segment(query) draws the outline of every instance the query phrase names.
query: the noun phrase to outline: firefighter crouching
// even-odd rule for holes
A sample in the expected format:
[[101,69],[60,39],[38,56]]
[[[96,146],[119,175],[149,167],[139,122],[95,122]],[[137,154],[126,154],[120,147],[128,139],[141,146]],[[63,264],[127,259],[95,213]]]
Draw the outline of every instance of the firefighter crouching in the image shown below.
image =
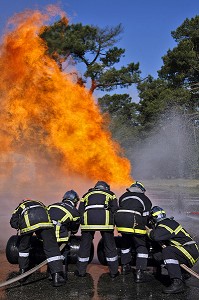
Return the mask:
[[[20,230],[21,239],[20,239],[18,263],[19,263],[20,273],[21,274],[25,273],[29,268],[29,254],[31,238],[34,232],[42,238],[43,242],[43,249],[47,259],[49,268],[52,275],[53,282],[53,286],[57,287],[62,285],[65,283],[65,279],[63,277],[63,257],[62,257],[57,243],[53,226],[49,215],[47,211],[47,208],[42,202],[28,199],[22,201],[14,211],[10,220],[11,227]],[[20,283],[23,283],[26,279],[26,277],[22,279],[21,278]]]
[[73,190],[69,190],[64,194],[62,202],[55,203],[48,206],[48,211],[50,215],[52,221],[54,225],[55,233],[58,244],[66,243],[63,253],[62,253],[65,259],[65,279],[67,279],[67,273],[68,267],[67,259],[69,251],[70,247],[69,249],[68,243],[70,236],[71,232],[73,234],[77,233],[78,230],[80,225],[80,215],[76,207],[78,203],[79,199],[79,197],[77,193]]
[[114,220],[113,215],[118,207],[116,195],[110,190],[110,186],[104,181],[98,181],[93,188],[89,189],[87,193],[82,196],[79,207],[79,211],[81,215],[81,238],[80,247],[78,253],[78,258],[76,266],[77,270],[75,271],[75,275],[81,277],[86,276],[86,270],[89,260],[91,245],[96,231],[100,231],[104,244],[104,250],[108,267],[109,267],[110,273],[109,274],[111,278],[115,278],[119,275],[118,266],[118,259],[117,250],[114,237]]
[[184,264],[190,268],[196,263],[199,257],[198,247],[196,243],[185,229],[176,221],[172,218],[168,218],[165,212],[162,208],[158,206],[154,206],[151,210],[150,214],[150,218],[153,225],[153,229],[146,228],[149,238],[160,243],[162,246],[162,252],[154,257],[158,257],[159,263],[164,262],[168,271],[168,273],[171,282],[170,286],[164,288],[162,292],[169,294],[174,294],[184,292],[185,286],[184,281],[189,274],[181,269],[180,264]]
[[145,226],[148,220],[149,214],[152,204],[149,198],[145,194],[146,190],[141,182],[135,181],[119,199],[119,208],[115,215],[115,224],[118,232],[122,234],[121,255],[121,273],[125,275],[131,272],[131,250],[132,244],[135,248],[136,252],[136,259],[135,282],[137,283],[145,281],[144,272],[147,267],[148,255],[148,251],[146,245],[146,238],[147,238]]

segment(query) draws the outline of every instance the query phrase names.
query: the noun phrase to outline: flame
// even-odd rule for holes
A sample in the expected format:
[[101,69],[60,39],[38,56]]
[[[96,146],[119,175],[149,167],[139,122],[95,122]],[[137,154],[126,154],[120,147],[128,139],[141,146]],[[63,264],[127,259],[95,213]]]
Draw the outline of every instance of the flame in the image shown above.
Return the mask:
[[124,186],[132,182],[130,161],[123,156],[120,145],[113,140],[109,131],[105,129],[105,123],[94,98],[87,89],[74,83],[69,75],[60,71],[55,62],[45,54],[46,48],[44,42],[40,39],[38,34],[52,13],[52,6],[46,14],[36,11],[26,11],[13,17],[11,23],[13,27],[4,37],[0,49],[0,93],[1,105],[0,118],[1,122],[0,137],[1,146],[0,156],[11,153],[23,154],[36,162],[40,159],[53,163],[56,167],[67,175],[71,174],[94,180],[104,180],[118,187]]

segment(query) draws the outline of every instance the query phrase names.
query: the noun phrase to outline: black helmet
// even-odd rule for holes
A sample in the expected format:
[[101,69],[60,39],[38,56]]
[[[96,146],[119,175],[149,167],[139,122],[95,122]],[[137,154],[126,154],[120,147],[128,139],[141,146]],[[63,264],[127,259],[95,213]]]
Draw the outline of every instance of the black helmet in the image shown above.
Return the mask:
[[99,181],[95,184],[94,188],[96,189],[103,190],[110,190],[110,186],[105,182],[103,181]]
[[154,206],[151,210],[149,216],[150,219],[154,224],[157,223],[166,218],[166,213],[162,208],[158,206]]
[[136,181],[132,183],[130,187],[125,190],[130,191],[132,192],[134,188],[138,188],[139,189],[143,192],[147,191],[146,190],[144,186],[141,182]]
[[80,200],[78,195],[74,190],[70,190],[68,191],[64,194],[62,202],[65,202],[69,200],[73,202],[74,204],[78,204],[76,203]]

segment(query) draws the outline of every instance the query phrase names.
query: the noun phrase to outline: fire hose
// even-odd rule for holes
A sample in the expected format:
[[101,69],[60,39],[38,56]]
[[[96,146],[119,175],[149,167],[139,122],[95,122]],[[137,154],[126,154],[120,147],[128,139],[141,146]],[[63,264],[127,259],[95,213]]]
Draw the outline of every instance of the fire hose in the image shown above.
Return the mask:
[[[29,270],[22,274],[14,278],[8,280],[4,282],[0,283],[0,287],[3,287],[9,285],[18,281],[25,277],[30,275],[38,270],[42,267],[46,265],[48,263],[47,258],[46,260],[42,262],[38,265]],[[66,244],[64,243],[60,246],[60,250],[61,252],[64,248]]]

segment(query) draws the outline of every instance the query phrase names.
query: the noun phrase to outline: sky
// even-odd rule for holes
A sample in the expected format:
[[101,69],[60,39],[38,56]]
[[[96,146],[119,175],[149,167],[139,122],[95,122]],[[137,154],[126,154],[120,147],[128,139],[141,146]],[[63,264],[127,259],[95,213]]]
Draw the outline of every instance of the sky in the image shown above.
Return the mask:
[[[121,23],[123,27],[123,32],[120,40],[117,46],[125,49],[125,57],[121,59],[121,65],[126,65],[132,62],[140,64],[141,75],[143,79],[150,74],[157,79],[157,72],[163,64],[162,57],[166,54],[169,49],[173,49],[177,45],[171,35],[171,31],[175,30],[183,23],[186,18],[190,19],[199,14],[199,1],[197,0],[116,0],[62,0],[58,1],[42,0],[0,0],[1,9],[0,14],[0,35],[3,33],[7,20],[15,14],[22,12],[26,9],[39,9],[41,10],[50,4],[59,4],[62,10],[65,11],[71,23],[77,23],[81,22],[84,25],[96,25],[102,28],[109,26],[115,26]],[[133,94],[133,90],[128,92]]]

